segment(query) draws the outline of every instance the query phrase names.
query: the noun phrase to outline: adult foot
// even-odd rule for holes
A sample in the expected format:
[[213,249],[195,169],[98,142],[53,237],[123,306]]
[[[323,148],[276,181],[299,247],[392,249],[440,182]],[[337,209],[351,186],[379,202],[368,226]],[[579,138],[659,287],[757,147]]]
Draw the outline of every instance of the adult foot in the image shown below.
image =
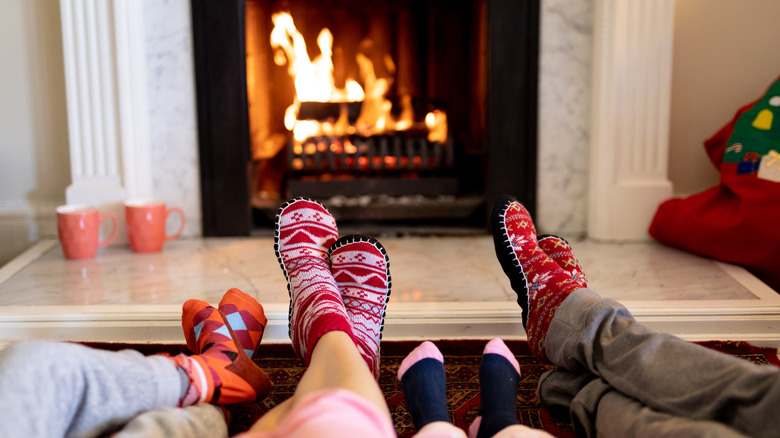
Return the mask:
[[496,201],[493,207],[491,219],[492,230],[496,254],[502,269],[509,278],[511,286],[518,296],[518,303],[523,311],[523,323],[528,337],[530,349],[539,359],[547,360],[544,347],[547,330],[556,310],[569,294],[582,286],[565,271],[538,246],[535,226],[528,211],[513,197],[505,196]]
[[200,300],[189,300],[184,303],[182,319],[185,332],[194,355],[180,354],[171,358],[175,365],[185,372],[189,380],[189,388],[179,403],[183,406],[204,402],[219,404],[231,404],[258,400],[266,396],[271,388],[270,380],[266,373],[250,359],[222,313],[217,309]]

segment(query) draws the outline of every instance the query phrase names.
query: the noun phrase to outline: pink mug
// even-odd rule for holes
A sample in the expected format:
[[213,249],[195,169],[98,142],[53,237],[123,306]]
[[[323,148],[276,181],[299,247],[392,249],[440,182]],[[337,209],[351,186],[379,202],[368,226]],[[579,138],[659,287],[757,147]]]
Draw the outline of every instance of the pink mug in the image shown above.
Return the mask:
[[[64,255],[69,259],[85,259],[94,257],[98,248],[109,244],[116,238],[118,227],[116,215],[112,212],[100,214],[97,208],[84,205],[63,205],[56,208],[57,215],[58,233]],[[110,218],[113,222],[113,231],[110,237],[102,241],[99,240],[100,223],[106,218]]]
[[[155,199],[133,199],[125,202],[125,210],[129,239],[132,250],[136,252],[157,252],[161,251],[163,244],[180,236],[184,229],[185,219],[182,209],[178,207],[166,208],[165,202]],[[168,217],[173,212],[177,212],[181,219],[181,224],[177,232],[170,236],[166,236],[166,225]]]

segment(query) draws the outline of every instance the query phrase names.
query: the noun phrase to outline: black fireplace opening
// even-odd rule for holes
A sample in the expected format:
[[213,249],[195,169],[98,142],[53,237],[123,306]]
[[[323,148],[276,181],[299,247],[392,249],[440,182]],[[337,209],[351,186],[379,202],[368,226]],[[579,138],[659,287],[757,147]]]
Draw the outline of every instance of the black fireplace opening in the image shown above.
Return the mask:
[[515,194],[531,211],[535,209],[539,1],[498,0],[381,0],[370,2],[351,0],[192,0],[204,236],[239,236],[269,231],[278,206],[291,197],[304,196],[319,200],[336,216],[342,229],[353,228],[362,232],[437,233],[487,232],[489,205],[499,194]]

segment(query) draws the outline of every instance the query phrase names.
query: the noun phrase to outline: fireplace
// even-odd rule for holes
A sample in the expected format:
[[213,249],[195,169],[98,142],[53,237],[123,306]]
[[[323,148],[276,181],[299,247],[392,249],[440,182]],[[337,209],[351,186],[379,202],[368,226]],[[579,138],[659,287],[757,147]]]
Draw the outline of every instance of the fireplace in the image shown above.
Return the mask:
[[[322,201],[343,223],[385,229],[425,229],[486,231],[489,202],[502,193],[515,193],[532,211],[535,207],[538,40],[539,1],[479,0],[413,2],[409,0],[362,2],[353,0],[303,1],[254,0],[224,1],[192,0],[204,236],[245,235],[271,225],[276,208],[289,197],[308,196]],[[329,51],[334,89],[344,89],[348,79],[356,77],[366,96],[373,95],[368,85],[384,80],[384,93],[378,102],[363,99],[304,99],[290,74],[292,50],[273,46],[269,39],[277,13],[288,13],[300,40],[305,41],[310,60]],[[313,134],[301,136],[294,129],[305,124],[319,123]],[[317,50],[316,42],[325,28],[331,45]],[[285,119],[293,103],[299,125],[288,125]],[[365,116],[366,108],[382,106],[387,110],[379,116]],[[367,70],[356,58],[374,59]]]
[[[188,216],[186,235],[243,235],[252,231],[247,187],[242,186],[241,174],[248,174],[249,138],[238,109],[247,102],[235,85],[246,57],[231,49],[238,38],[239,12],[218,14],[183,0],[164,2],[106,1],[112,7],[93,9],[86,0],[60,0],[66,81],[72,183],[66,188],[67,203],[93,203],[121,215],[123,199],[136,196],[155,196],[182,204]],[[535,111],[522,115],[508,124],[487,117],[487,137],[513,145],[514,151],[492,152],[484,162],[510,176],[487,184],[486,197],[505,191],[533,201],[542,231],[590,236],[605,241],[646,240],[647,227],[659,203],[673,194],[667,175],[669,113],[674,12],[674,0],[598,0],[579,2],[562,10],[555,2],[543,4],[544,32],[540,70],[544,77],[539,89],[539,195],[527,192],[535,180],[534,170],[523,173],[526,185],[512,177],[522,163],[536,161],[536,149],[522,148],[523,141],[536,142]],[[487,104],[489,113],[536,99],[536,67],[534,61],[536,29],[517,26],[517,16],[536,18],[538,2],[517,3],[520,11],[492,26],[489,41],[503,35],[515,39],[513,44],[492,48]],[[212,94],[201,94],[195,102],[192,36],[202,46],[207,39],[222,50],[212,55],[213,64],[199,62],[198,82],[216,84]],[[193,19],[210,23],[211,28],[193,33]],[[504,81],[503,93],[493,93],[499,81]],[[489,1],[486,10],[494,10],[501,2]],[[244,148],[230,148],[228,144],[244,144]],[[230,24],[219,32],[220,22]]]

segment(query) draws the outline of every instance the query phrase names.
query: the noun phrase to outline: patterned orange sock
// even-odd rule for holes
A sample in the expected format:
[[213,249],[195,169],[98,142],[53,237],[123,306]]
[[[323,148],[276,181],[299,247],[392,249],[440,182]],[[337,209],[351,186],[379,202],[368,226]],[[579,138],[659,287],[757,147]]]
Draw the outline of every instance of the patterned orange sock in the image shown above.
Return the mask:
[[528,337],[530,350],[540,359],[547,360],[544,348],[547,330],[556,310],[569,294],[582,286],[565,271],[538,246],[535,227],[528,211],[514,198],[507,196],[496,201],[493,208],[491,222],[496,254],[504,272],[509,277],[511,286],[518,296],[518,303],[523,310],[523,321]]
[[264,311],[263,306],[252,297],[237,288],[231,288],[225,293],[217,308],[225,315],[226,319],[239,341],[246,354],[253,359],[257,359],[259,348],[267,321]]
[[188,344],[195,354],[190,356],[181,354],[171,358],[174,364],[186,372],[190,382],[190,387],[180,402],[181,407],[197,403],[206,402],[222,404],[230,404],[254,401],[266,396],[270,390],[270,380],[266,373],[248,357],[222,312],[200,300],[188,300],[183,307],[182,322]]

